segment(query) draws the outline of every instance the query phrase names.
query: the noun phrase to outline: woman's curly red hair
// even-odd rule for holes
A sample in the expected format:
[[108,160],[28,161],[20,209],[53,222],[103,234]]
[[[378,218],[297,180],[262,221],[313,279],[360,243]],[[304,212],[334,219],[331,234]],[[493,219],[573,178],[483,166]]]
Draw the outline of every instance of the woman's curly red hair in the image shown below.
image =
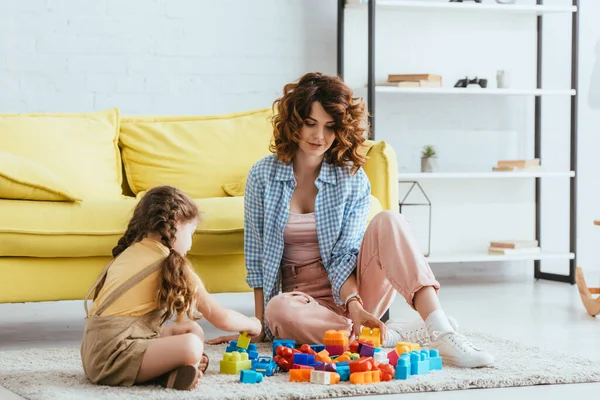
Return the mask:
[[297,82],[286,84],[283,89],[283,96],[273,103],[274,114],[273,119],[274,137],[270,149],[283,163],[290,163],[299,147],[300,131],[305,119],[310,116],[312,104],[316,101],[320,103],[324,109],[334,120],[335,138],[331,147],[325,155],[325,159],[328,163],[342,167],[350,165],[353,174],[365,163],[366,158],[358,153],[366,139],[364,135],[368,128],[367,114],[364,103],[359,98],[355,98],[351,89],[338,76],[330,76],[315,72],[304,74]]

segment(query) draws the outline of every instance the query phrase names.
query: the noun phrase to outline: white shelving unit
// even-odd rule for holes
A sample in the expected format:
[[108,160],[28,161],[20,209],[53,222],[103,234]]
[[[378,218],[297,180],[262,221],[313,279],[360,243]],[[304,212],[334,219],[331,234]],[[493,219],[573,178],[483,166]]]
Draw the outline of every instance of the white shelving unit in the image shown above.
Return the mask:
[[[538,16],[547,14],[566,13],[577,12],[577,6],[560,6],[538,5],[502,4],[483,4],[470,1],[460,3],[440,2],[389,0],[381,0],[377,2],[377,9],[416,10],[438,10],[450,12],[500,13],[519,14]],[[367,8],[368,1],[351,0],[346,3],[346,8]]]
[[[375,95],[383,93],[386,102],[392,96],[516,96],[531,97],[535,99],[535,157],[540,158],[541,129],[538,123],[541,111],[539,99],[544,96],[562,96],[570,98],[571,113],[577,115],[577,79],[578,1],[572,0],[572,5],[559,6],[539,4],[499,4],[489,1],[482,4],[471,1],[456,3],[445,0],[338,0],[338,74],[343,76],[344,65],[344,12],[346,8],[352,10],[364,10],[368,23],[367,35],[368,57],[368,84],[354,89],[358,92],[367,92],[367,101],[371,117],[370,121],[376,133],[377,129],[374,119]],[[489,80],[487,88],[463,88],[445,87],[437,88],[399,87],[375,81],[375,37],[376,13],[411,13],[409,18],[419,18],[418,12],[425,13],[432,12],[473,14],[484,13],[506,17],[533,18],[538,22],[536,87],[496,88],[493,82]],[[575,198],[574,179],[576,175],[576,124],[571,117],[571,165],[568,171],[538,171],[516,172],[475,171],[422,173],[418,172],[398,172],[398,181],[416,184],[423,181],[470,179],[488,180],[505,179],[530,179],[536,183],[536,194],[539,190],[540,179],[562,178],[571,180],[570,251],[554,252],[544,251],[542,243],[542,251],[538,253],[506,255],[488,254],[486,250],[479,252],[467,252],[441,253],[435,251],[435,245],[426,259],[431,263],[458,263],[481,262],[522,261],[535,261],[535,278],[547,279],[575,283],[575,220]],[[542,15],[559,14],[572,14],[572,26],[571,81],[567,89],[546,89],[541,87],[541,33]],[[571,260],[569,275],[551,274],[540,271],[540,260]],[[540,238],[540,198],[539,194],[536,198],[536,237]]]
[[406,87],[384,86],[376,86],[374,90],[378,93],[407,94],[430,95],[463,95],[486,96],[572,96],[576,95],[576,90],[568,90],[530,89],[508,89],[486,88],[424,88]]
[[574,259],[574,253],[560,253],[544,252],[532,254],[504,255],[496,255],[485,253],[473,253],[438,253],[424,258],[430,263],[455,263],[478,262],[518,261],[562,259]]
[[501,171],[497,172],[434,172],[430,173],[414,172],[410,172],[406,173],[402,172],[398,173],[398,181],[417,180],[452,179],[506,179],[539,178],[558,178],[575,177],[575,171],[556,172],[550,171],[528,172],[518,172]]

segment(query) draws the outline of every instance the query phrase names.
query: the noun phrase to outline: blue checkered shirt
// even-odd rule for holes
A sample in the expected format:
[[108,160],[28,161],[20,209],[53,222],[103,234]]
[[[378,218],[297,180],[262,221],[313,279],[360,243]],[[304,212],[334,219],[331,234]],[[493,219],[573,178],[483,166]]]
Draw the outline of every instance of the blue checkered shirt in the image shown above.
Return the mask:
[[[279,294],[281,285],[280,266],[284,248],[283,234],[290,212],[290,201],[296,184],[292,164],[284,164],[274,155],[270,155],[257,162],[250,170],[245,188],[244,227],[244,250],[248,285],[253,288],[263,288],[265,309],[270,299]],[[352,175],[349,167],[337,167],[324,161],[318,177],[315,182],[318,192],[315,203],[315,213],[317,233],[322,261],[330,279],[334,301],[338,304],[343,304],[339,290],[356,267],[360,246],[365,232],[370,205],[370,197],[371,185],[363,169]],[[266,335],[272,340],[273,336],[263,320]]]

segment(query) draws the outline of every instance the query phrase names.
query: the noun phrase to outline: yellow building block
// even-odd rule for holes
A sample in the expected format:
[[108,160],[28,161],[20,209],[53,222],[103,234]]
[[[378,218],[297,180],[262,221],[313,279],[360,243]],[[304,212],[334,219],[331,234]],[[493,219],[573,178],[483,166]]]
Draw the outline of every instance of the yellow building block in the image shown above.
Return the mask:
[[404,353],[409,353],[414,350],[420,350],[420,345],[416,343],[404,342],[398,342],[396,345],[396,350],[399,356],[400,356]]
[[248,336],[247,332],[242,332],[239,337],[237,341],[237,347],[242,348],[247,350],[251,340]]
[[252,366],[251,359],[250,361],[248,357],[248,353],[233,352],[229,353],[225,352],[220,363],[220,373],[225,374],[233,374],[231,375],[239,374],[243,370],[250,370]]
[[379,328],[375,328],[363,327],[359,336],[359,339],[368,340],[373,342],[375,347],[380,348],[381,346],[381,341],[380,330]]

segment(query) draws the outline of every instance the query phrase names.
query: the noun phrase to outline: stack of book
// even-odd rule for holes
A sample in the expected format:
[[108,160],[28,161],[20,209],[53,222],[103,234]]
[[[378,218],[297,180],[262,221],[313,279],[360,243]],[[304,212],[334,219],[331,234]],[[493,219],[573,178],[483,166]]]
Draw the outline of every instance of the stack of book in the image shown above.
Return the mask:
[[442,87],[442,78],[440,75],[430,74],[389,74],[386,82],[380,83],[377,85],[384,86],[407,87]]
[[533,254],[540,252],[540,248],[537,240],[505,240],[503,241],[491,241],[488,250],[488,254],[503,255]]
[[540,161],[539,157],[534,159],[510,160],[501,160],[497,162],[497,166],[493,167],[493,171],[500,171],[521,172],[525,172],[542,171],[543,167],[540,165]]

